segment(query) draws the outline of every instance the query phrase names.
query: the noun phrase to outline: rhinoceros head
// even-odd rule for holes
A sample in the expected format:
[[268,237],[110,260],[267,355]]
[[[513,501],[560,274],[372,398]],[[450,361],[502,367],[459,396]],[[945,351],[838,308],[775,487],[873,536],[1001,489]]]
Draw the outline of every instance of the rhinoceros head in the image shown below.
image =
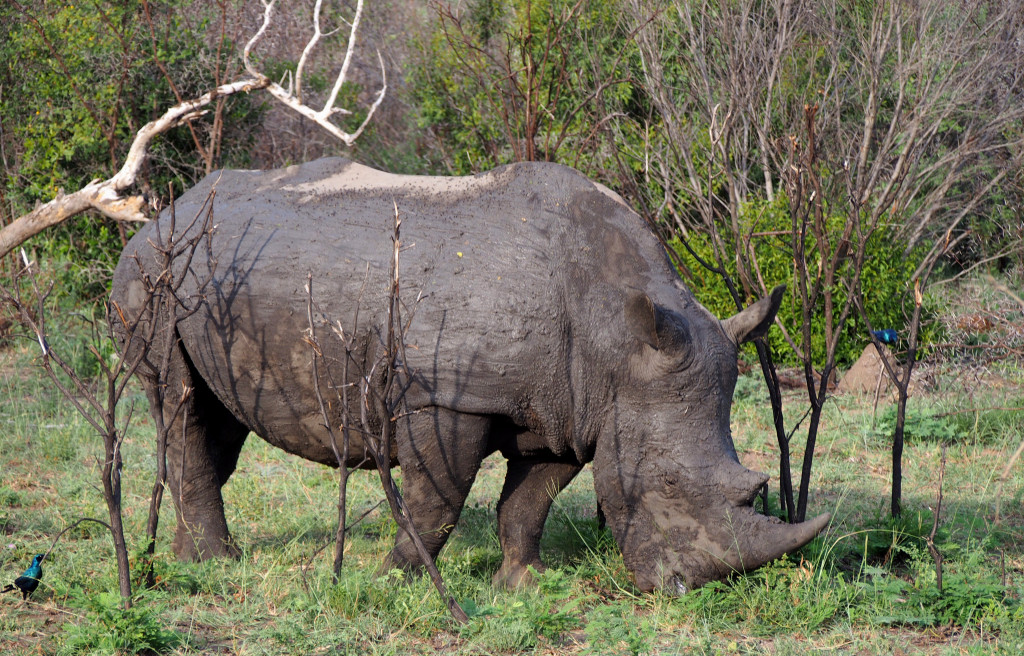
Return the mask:
[[785,287],[777,287],[770,296],[721,322],[695,303],[684,312],[662,308],[642,293],[625,302],[626,332],[633,337],[633,347],[627,347],[626,384],[617,386],[613,414],[596,448],[594,463],[595,487],[625,561],[642,590],[660,588],[675,593],[760,566],[806,544],[828,523],[828,514],[794,526],[754,512],[751,502],[769,476],[743,468],[737,457],[730,432],[730,409],[737,376],[737,345],[766,333],[779,307]]

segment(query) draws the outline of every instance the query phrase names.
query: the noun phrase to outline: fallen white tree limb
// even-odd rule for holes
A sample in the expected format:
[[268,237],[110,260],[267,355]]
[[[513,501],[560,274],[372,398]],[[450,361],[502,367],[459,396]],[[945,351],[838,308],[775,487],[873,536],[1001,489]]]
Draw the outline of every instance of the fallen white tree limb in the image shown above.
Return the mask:
[[264,79],[248,79],[220,86],[198,98],[181,103],[169,109],[159,118],[146,124],[138,131],[123,165],[115,175],[106,180],[94,180],[82,188],[70,194],[58,193],[57,197],[15,220],[0,231],[0,257],[5,256],[29,238],[76,215],[91,209],[117,221],[128,222],[143,222],[148,220],[143,210],[146,203],[142,195],[122,196],[122,192],[133,185],[148,153],[148,148],[155,137],[201,114],[201,108],[211,103],[217,98],[241,92],[265,88],[269,80]]
[[[323,109],[315,110],[303,104],[293,92],[272,81],[256,69],[251,60],[251,51],[270,25],[275,0],[262,0],[265,8],[262,26],[245,46],[242,59],[251,78],[222,85],[197,98],[182,102],[170,108],[159,118],[147,124],[138,131],[120,170],[109,179],[92,181],[84,187],[70,194],[59,192],[56,198],[19,217],[0,230],[0,258],[4,257],[25,241],[47,229],[89,210],[94,210],[114,220],[124,222],[143,222],[149,220],[144,212],[146,201],[141,195],[121,195],[135,183],[154,137],[203,114],[202,108],[219,98],[239,93],[265,89],[276,99],[300,114],[314,121],[348,146],[352,145],[362,133],[383,100],[387,87],[383,60],[378,52],[382,75],[382,85],[364,120],[353,133],[346,132],[329,120],[336,114],[352,114],[349,110],[333,106],[346,79],[354,50],[357,31],[365,0],[359,0],[351,26],[345,58],[330,95]],[[314,34],[305,48],[295,76],[295,91],[301,94],[302,72],[309,53],[323,35],[320,25],[321,0],[317,0],[314,11]]]

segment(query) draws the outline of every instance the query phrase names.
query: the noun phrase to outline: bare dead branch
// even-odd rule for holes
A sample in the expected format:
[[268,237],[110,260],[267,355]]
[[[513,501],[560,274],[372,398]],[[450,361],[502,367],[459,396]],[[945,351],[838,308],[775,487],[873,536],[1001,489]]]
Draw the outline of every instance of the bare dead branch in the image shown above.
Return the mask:
[[122,167],[114,176],[106,180],[94,180],[81,189],[70,194],[63,194],[14,221],[0,230],[0,257],[5,256],[21,243],[48,228],[59,224],[74,216],[89,210],[95,210],[112,219],[125,222],[143,222],[148,220],[144,213],[145,201],[141,196],[121,197],[121,193],[133,185],[147,155],[149,146],[155,137],[199,115],[199,111],[218,97],[265,88],[265,80],[247,79],[218,87],[198,98],[181,103],[169,109],[159,118],[147,124],[139,130]]
[[275,0],[262,0],[264,4],[264,18],[260,28],[243,49],[243,62],[248,73],[260,82],[262,87],[283,104],[320,126],[350,147],[362,133],[383,100],[387,89],[386,70],[382,57],[378,51],[378,59],[381,67],[382,85],[364,120],[354,132],[348,133],[330,120],[337,114],[351,114],[349,110],[335,106],[338,94],[346,80],[356,42],[356,34],[363,10],[364,0],[358,0],[355,15],[352,21],[345,58],[328,98],[322,109],[316,110],[304,104],[301,97],[302,77],[306,59],[322,35],[320,24],[320,9],[322,0],[317,0],[314,11],[314,34],[304,50],[295,74],[294,92],[270,80],[256,68],[251,59],[252,50],[265,33],[271,22]]
[[932,556],[935,564],[936,578],[936,583],[939,594],[943,593],[942,570],[943,557],[935,545],[935,538],[940,521],[943,495],[943,482],[946,464],[947,445],[943,444],[941,450],[941,456],[936,504],[932,529],[926,541],[927,548]]
[[[180,290],[186,279],[195,253],[203,245],[208,244],[213,232],[213,202],[217,192],[215,186],[183,230],[177,229],[177,215],[173,198],[168,212],[166,234],[159,230],[150,244],[159,258],[159,275],[153,278],[136,256],[135,262],[149,298],[129,324],[119,309],[109,320],[119,328],[124,339],[123,351],[130,354],[136,349],[142,353],[145,360],[156,364],[155,369],[147,374],[155,377],[151,407],[156,429],[156,449],[157,467],[151,495],[146,530],[147,583],[151,586],[155,582],[151,560],[155,551],[160,509],[167,480],[166,454],[173,426],[180,420],[183,441],[188,427],[188,406],[195,390],[183,380],[170,381],[171,366],[174,350],[178,346],[177,325],[200,309],[203,301],[203,295],[216,267],[215,261],[208,277],[200,282],[191,298],[182,298]],[[167,399],[176,397],[176,401],[168,404]],[[180,273],[175,277],[174,270],[176,265]],[[119,395],[127,382],[124,378]],[[164,327],[158,335],[157,325]]]
[[1001,520],[1000,510],[1004,484],[1009,479],[1009,474],[1016,462],[1024,451],[1024,440],[1022,440],[1008,461],[999,478],[999,482],[996,492],[996,502],[994,524],[998,526]]
[[[22,250],[23,269],[15,274],[12,289],[0,288],[0,298],[18,311],[24,324],[35,335],[41,350],[40,363],[58,389],[103,440],[102,486],[109,517],[108,528],[112,535],[118,566],[118,578],[123,605],[132,605],[132,587],[121,513],[121,494],[122,449],[132,409],[119,421],[117,411],[130,377],[145,363],[147,374],[158,378],[155,419],[158,427],[157,455],[158,462],[147,526],[149,537],[147,552],[152,556],[160,503],[166,476],[165,455],[169,429],[184,414],[193,390],[183,386],[175,403],[165,404],[172,352],[177,343],[176,324],[199,309],[204,286],[201,282],[195,297],[181,298],[180,289],[188,275],[187,266],[174,273],[174,264],[190,263],[195,252],[212,234],[212,193],[183,232],[176,231],[176,217],[172,207],[167,220],[167,233],[158,232],[152,245],[162,259],[158,264],[161,273],[154,277],[143,272],[141,278],[145,284],[140,305],[133,314],[112,303],[107,318],[108,338],[116,330],[125,338],[122,354],[114,364],[107,363],[95,346],[91,349],[103,373],[99,389],[87,384],[69,363],[50,347],[47,339],[46,300],[49,291],[40,288],[36,275],[37,267]],[[22,297],[23,285],[31,290],[33,310]],[[171,327],[161,333],[157,332],[158,324]],[[184,416],[181,423],[184,431],[188,418]]]
[[[104,524],[110,531],[116,556],[120,593],[125,609],[132,606],[132,589],[128,558],[121,513],[121,472],[122,464],[121,449],[125,431],[117,423],[116,409],[119,401],[117,380],[119,376],[130,374],[142,359],[130,362],[122,358],[115,367],[104,367],[105,374],[103,392],[94,391],[61,356],[49,347],[45,332],[46,294],[40,289],[34,267],[23,252],[24,268],[14,276],[12,289],[0,288],[0,298],[18,311],[24,324],[29,327],[36,336],[42,351],[40,362],[53,383],[102,439],[104,447],[101,478],[104,499],[108,510],[109,524]],[[21,296],[22,278],[27,277],[34,299],[35,311],[31,313]],[[66,384],[57,370],[71,382]]]

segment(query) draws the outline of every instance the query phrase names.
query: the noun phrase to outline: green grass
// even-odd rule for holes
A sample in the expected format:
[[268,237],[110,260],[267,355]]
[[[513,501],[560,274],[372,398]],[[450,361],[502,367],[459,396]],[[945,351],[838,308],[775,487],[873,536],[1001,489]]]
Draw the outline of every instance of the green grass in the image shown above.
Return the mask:
[[[908,439],[904,460],[904,515],[898,522],[888,519],[889,461],[884,401],[875,413],[869,398],[838,397],[828,403],[816,452],[810,513],[830,511],[835,519],[825,534],[799,553],[731,581],[709,585],[679,598],[636,592],[610,534],[597,528],[589,468],[556,500],[541,548],[552,569],[540,575],[538,588],[514,593],[493,589],[489,580],[500,563],[494,509],[505,468],[500,457],[486,460],[459,525],[439,561],[442,575],[472,620],[462,628],[450,619],[427,579],[377,572],[395,532],[372,472],[355,473],[350,486],[350,517],[368,514],[350,533],[342,579],[335,586],[329,573],[337,473],[286,454],[251,436],[225,493],[229,523],[244,554],[237,560],[182,564],[169,552],[174,520],[169,500],[165,503],[155,566],[158,583],[126,614],[116,608],[117,581],[110,540],[102,528],[86,522],[64,537],[46,562],[43,584],[27,604],[9,594],[0,599],[0,654],[104,653],[255,654],[802,654],[814,651],[857,654],[1015,654],[1024,649],[1024,463],[1017,463],[1003,489],[1001,526],[992,523],[1000,473],[1024,434],[1023,414],[1001,409],[1021,404],[1022,372],[1002,370],[998,389],[965,389],[963,376],[938,377],[945,382],[914,397],[917,433]],[[17,342],[0,352],[0,574],[10,580],[67,525],[81,517],[107,518],[98,482],[102,445],[67,403],[57,397],[36,365],[30,344]],[[154,462],[153,431],[141,392],[133,388],[134,418],[125,444],[124,497],[126,530],[133,562],[141,547]],[[772,489],[777,491],[777,460],[770,414],[755,376],[748,378],[733,413],[734,437],[744,465],[773,474]],[[941,521],[936,541],[944,556],[944,594],[937,593],[934,565],[924,543],[933,523],[942,442],[948,442]],[[786,396],[788,423],[803,413],[800,393]],[[798,465],[802,446],[795,444],[794,463]]]

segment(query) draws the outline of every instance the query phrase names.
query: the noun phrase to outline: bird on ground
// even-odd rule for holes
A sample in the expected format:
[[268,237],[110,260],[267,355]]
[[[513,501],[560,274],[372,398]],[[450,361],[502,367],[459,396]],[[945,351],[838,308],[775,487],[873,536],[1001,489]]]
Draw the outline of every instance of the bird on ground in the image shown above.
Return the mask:
[[13,584],[9,584],[0,591],[0,593],[4,593],[18,589],[22,592],[23,600],[27,599],[30,594],[35,591],[38,586],[43,573],[41,565],[44,555],[42,554],[35,555],[31,566],[24,571],[22,575],[16,578]]
[[885,344],[890,345],[896,344],[898,340],[898,335],[895,329],[885,329],[881,330],[874,330],[870,332],[880,341]]

